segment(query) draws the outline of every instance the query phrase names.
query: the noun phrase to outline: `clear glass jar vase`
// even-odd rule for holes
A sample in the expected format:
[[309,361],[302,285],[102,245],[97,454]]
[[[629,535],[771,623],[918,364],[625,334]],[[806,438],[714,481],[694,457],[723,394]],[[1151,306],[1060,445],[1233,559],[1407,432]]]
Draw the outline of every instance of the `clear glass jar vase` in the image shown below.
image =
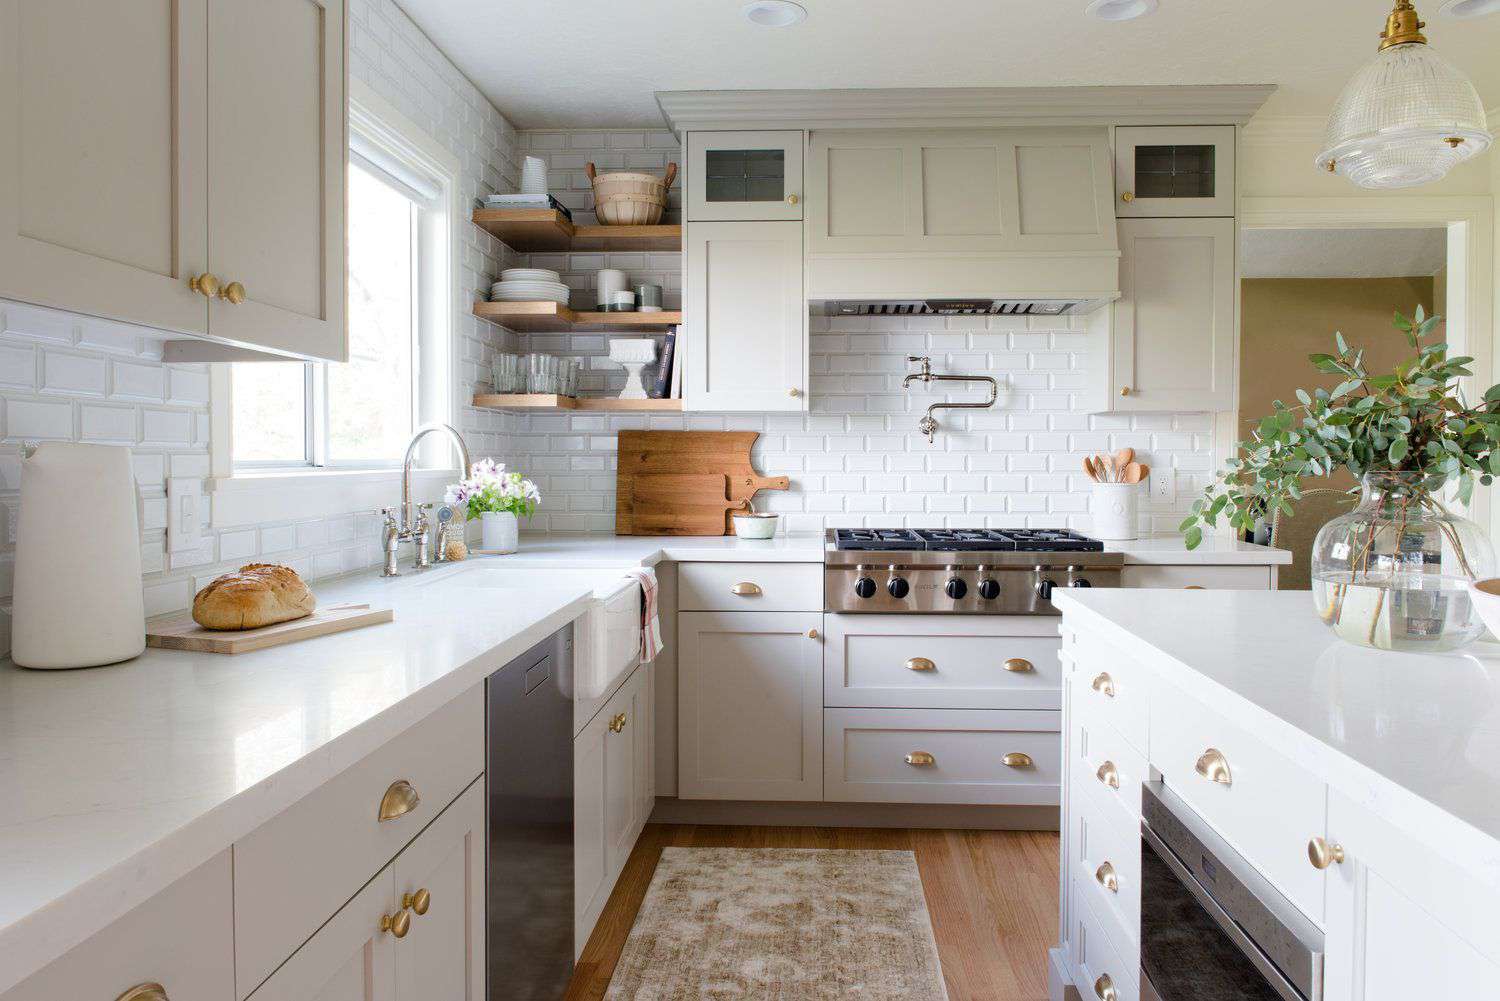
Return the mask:
[[1464,646],[1485,630],[1466,588],[1468,581],[1495,575],[1495,554],[1489,540],[1476,523],[1452,513],[1421,487],[1421,474],[1372,471],[1363,478],[1361,502],[1355,509],[1328,522],[1316,535],[1311,556],[1312,593],[1319,616],[1345,641],[1372,648],[1407,651],[1438,651]]

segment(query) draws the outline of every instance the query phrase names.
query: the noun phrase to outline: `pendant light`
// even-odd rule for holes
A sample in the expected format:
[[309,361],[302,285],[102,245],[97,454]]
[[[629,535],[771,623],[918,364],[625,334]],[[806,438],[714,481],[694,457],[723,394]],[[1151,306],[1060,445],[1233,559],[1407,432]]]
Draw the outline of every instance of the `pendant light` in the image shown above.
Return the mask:
[[1355,75],[1337,100],[1327,124],[1324,147],[1315,160],[1319,167],[1345,176],[1359,186],[1369,188],[1402,188],[1442,179],[1453,166],[1488,149],[1492,141],[1479,95],[1467,77],[1428,47],[1418,15],[1410,0],[1396,0],[1382,33],[1377,56]]

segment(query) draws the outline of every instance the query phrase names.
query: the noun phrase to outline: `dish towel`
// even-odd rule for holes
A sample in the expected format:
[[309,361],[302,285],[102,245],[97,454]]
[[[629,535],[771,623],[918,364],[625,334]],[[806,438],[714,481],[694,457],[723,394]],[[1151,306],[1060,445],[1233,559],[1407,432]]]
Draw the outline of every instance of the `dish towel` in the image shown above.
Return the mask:
[[642,567],[628,570],[626,575],[637,580],[642,588],[642,629],[640,654],[642,661],[653,661],[663,647],[658,605],[658,582],[653,569]]

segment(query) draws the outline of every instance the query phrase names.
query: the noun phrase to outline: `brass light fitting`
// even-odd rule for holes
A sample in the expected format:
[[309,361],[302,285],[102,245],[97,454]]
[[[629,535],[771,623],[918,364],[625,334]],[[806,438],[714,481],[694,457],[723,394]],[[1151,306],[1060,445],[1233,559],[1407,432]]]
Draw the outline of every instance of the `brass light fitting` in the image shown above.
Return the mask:
[[1426,44],[1427,40],[1420,30],[1426,26],[1425,22],[1420,21],[1417,11],[1409,0],[1397,0],[1387,19],[1385,28],[1381,33],[1380,51],[1396,45],[1413,43]]

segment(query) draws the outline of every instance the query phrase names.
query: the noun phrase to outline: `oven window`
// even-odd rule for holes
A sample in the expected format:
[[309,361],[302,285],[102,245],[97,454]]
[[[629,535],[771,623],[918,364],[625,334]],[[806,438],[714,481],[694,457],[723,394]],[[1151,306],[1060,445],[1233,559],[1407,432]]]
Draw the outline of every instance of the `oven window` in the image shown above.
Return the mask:
[[1281,1001],[1281,997],[1206,912],[1146,839],[1142,839],[1141,948],[1142,971],[1162,1001]]

